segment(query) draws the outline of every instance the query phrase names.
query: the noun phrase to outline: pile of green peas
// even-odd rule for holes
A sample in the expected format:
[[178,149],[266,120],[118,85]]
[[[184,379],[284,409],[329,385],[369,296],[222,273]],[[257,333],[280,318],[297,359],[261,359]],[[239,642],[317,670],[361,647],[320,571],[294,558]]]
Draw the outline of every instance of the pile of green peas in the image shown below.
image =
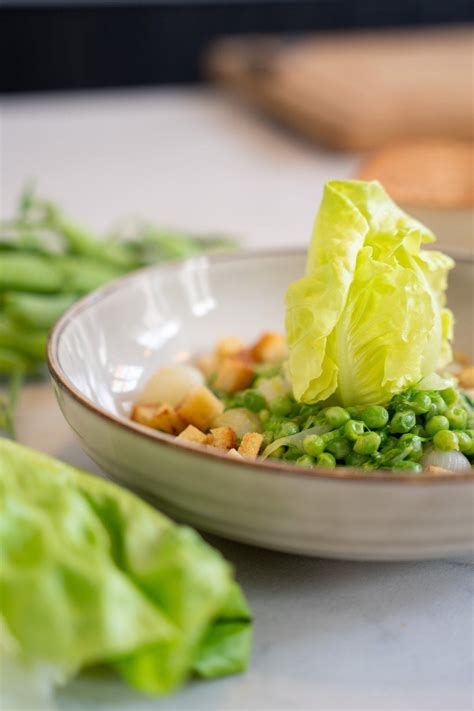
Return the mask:
[[[322,434],[310,434],[294,443],[286,442],[270,455],[306,467],[322,466],[327,467],[348,466],[366,469],[389,469],[396,472],[400,471],[417,473],[422,471],[420,460],[429,447],[444,451],[454,450],[461,451],[472,463],[474,456],[474,408],[472,402],[456,389],[451,387],[440,391],[423,391],[412,388],[396,396],[385,406],[352,407],[309,405],[297,403],[291,395],[277,396],[258,411],[263,425],[265,446],[282,438],[288,438],[315,426],[321,425]],[[251,395],[249,402],[254,413],[263,402],[253,400]],[[242,398],[242,405],[249,398],[249,390]]]

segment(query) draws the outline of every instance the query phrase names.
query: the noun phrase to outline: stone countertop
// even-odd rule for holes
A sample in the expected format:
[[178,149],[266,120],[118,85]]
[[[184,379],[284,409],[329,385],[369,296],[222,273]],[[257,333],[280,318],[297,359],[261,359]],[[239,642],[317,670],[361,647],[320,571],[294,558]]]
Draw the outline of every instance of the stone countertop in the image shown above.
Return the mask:
[[[248,673],[211,682],[193,682],[171,698],[158,701],[139,696],[113,678],[81,677],[58,694],[61,711],[175,711],[237,711],[318,710],[468,711],[473,708],[474,664],[473,568],[470,559],[419,563],[358,563],[305,558],[261,550],[215,538],[209,538],[234,565],[255,614],[255,647]],[[8,215],[26,178],[38,177],[40,190],[96,229],[104,229],[119,215],[138,213],[163,224],[198,230],[223,230],[239,236],[248,247],[306,244],[324,180],[351,175],[358,158],[322,152],[263,121],[260,117],[211,92],[200,90],[168,90],[8,99],[3,102],[1,122],[2,214]],[[22,393],[19,416],[19,440],[79,466],[98,471],[75,442],[60,413],[49,384],[31,384]]]

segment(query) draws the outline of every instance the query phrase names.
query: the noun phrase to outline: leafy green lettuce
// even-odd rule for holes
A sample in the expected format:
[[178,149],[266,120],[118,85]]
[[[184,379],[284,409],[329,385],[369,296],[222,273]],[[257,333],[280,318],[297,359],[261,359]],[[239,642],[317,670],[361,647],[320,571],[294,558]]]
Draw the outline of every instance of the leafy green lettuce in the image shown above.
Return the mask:
[[128,491],[7,440],[0,440],[0,553],[1,557],[0,650],[5,658],[14,658],[25,668],[50,670],[66,679],[89,665],[106,664],[116,669],[135,689],[153,694],[166,694],[192,674],[210,677],[242,671],[247,665],[251,642],[250,612],[228,564],[191,529],[176,525]]
[[289,369],[296,399],[310,403],[330,399],[346,405],[374,404],[386,402],[395,394],[451,361],[452,314],[444,306],[448,272],[454,261],[440,252],[422,250],[421,245],[435,240],[430,231],[395,205],[378,182],[348,181],[330,181],[326,186],[315,224],[304,277],[289,286],[286,297],[286,327],[290,352]]

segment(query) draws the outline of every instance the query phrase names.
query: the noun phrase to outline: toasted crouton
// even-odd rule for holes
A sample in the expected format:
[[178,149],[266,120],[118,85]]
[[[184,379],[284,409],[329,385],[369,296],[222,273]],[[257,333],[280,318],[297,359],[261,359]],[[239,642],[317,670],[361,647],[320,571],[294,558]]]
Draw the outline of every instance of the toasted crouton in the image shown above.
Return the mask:
[[219,364],[216,373],[216,377],[213,384],[216,389],[229,393],[235,392],[247,388],[253,380],[254,374],[253,368],[248,364],[236,358],[224,358]]
[[203,432],[197,428],[192,425],[188,425],[177,437],[178,440],[190,442],[198,444],[205,444],[207,441],[207,435]]
[[229,426],[213,428],[207,438],[207,443],[216,448],[228,450],[235,448],[237,440],[235,431]]
[[217,354],[214,353],[210,354],[204,355],[197,359],[196,365],[206,378],[209,378],[216,372],[218,364],[218,359]]
[[286,357],[287,353],[286,339],[282,334],[275,332],[265,332],[259,339],[251,349],[251,354],[255,361],[262,363],[277,363],[281,361]]
[[437,475],[452,474],[453,472],[442,467],[439,467],[435,465],[429,465],[427,468],[427,472]]
[[135,421],[141,424],[170,434],[177,435],[183,431],[186,426],[186,424],[173,407],[165,403],[158,405],[149,404],[147,405],[136,405],[132,411],[131,418]]
[[234,448],[232,449],[230,449],[226,454],[227,457],[233,459],[237,459],[242,460],[243,458],[241,454]]
[[244,349],[244,345],[240,339],[236,337],[230,336],[222,339],[218,341],[216,348],[216,354],[218,358],[224,358],[234,356]]
[[238,450],[239,454],[246,456],[246,457],[255,458],[258,454],[263,441],[263,435],[259,433],[255,432],[247,432],[243,437],[240,445]]
[[191,424],[203,431],[207,430],[216,416],[222,412],[224,408],[223,404],[209,389],[204,386],[199,386],[191,391],[183,401],[177,410],[178,414],[187,424]]
[[474,366],[470,366],[466,367],[457,374],[459,385],[463,388],[474,388]]

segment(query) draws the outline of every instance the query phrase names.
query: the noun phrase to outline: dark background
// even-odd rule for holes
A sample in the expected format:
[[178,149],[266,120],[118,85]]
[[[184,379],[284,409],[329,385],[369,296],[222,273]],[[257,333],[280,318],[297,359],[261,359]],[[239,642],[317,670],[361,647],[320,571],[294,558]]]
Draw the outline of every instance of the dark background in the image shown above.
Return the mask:
[[296,34],[306,31],[337,30],[352,28],[429,25],[467,22],[472,21],[472,3],[468,0],[260,0],[244,2],[240,0],[169,0],[165,2],[112,2],[105,0],[94,2],[38,2],[22,0],[3,0],[0,10],[0,91],[4,93],[28,91],[93,88],[195,82],[200,80],[200,57],[213,38],[223,35],[268,32],[282,32]]

